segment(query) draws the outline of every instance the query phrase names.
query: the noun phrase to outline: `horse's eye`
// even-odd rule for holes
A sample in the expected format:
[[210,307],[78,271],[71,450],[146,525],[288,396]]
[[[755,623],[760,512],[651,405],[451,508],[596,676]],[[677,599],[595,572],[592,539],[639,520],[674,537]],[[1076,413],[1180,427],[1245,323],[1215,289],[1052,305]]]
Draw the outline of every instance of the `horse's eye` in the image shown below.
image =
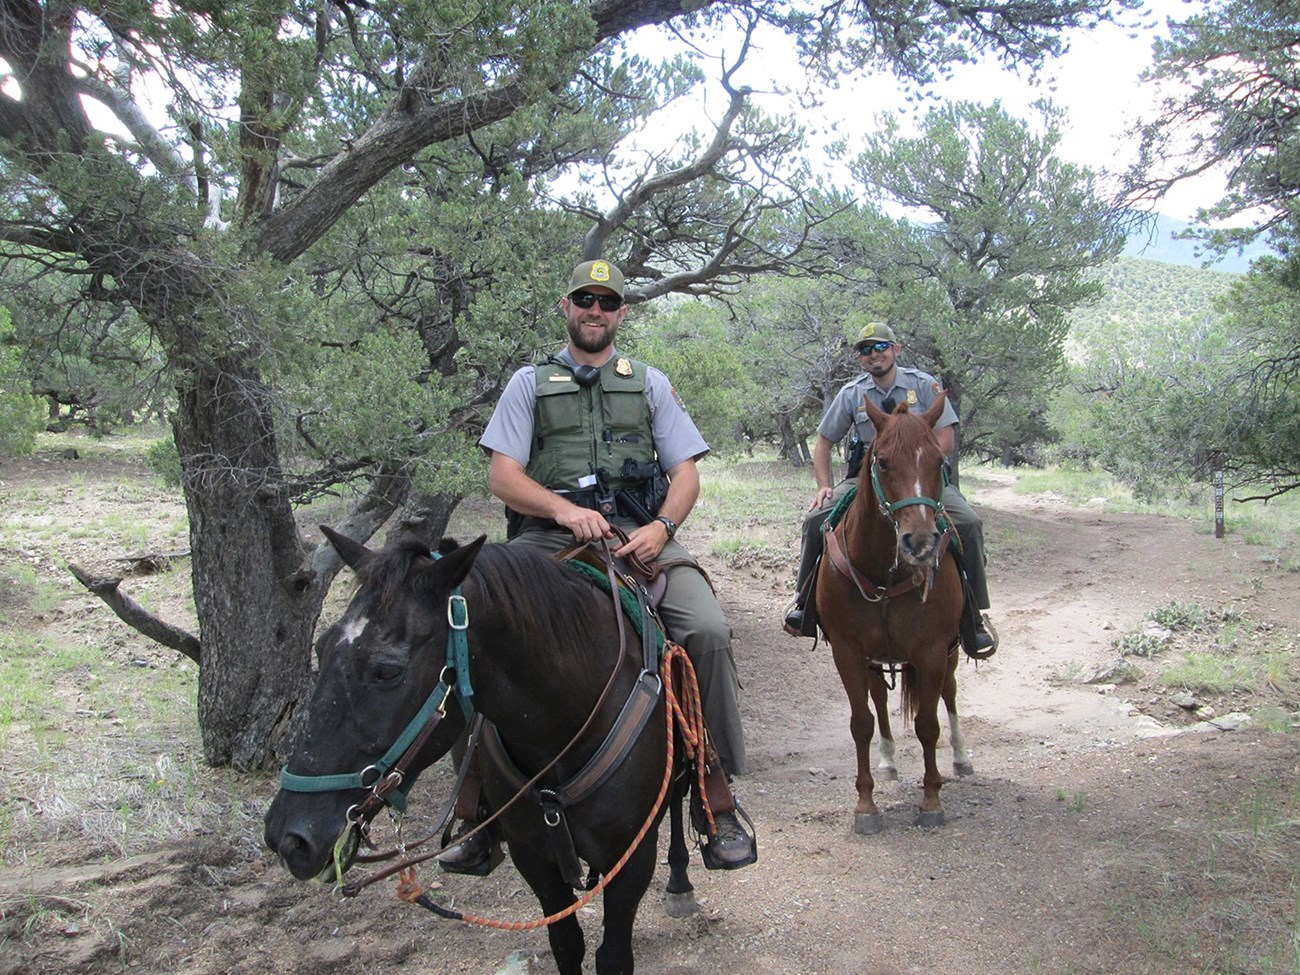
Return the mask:
[[373,665],[371,669],[371,678],[376,683],[391,683],[398,679],[403,673],[403,668],[397,664],[380,662]]
[[882,471],[887,472],[890,470],[890,464],[888,458],[882,457],[878,457],[878,466]]

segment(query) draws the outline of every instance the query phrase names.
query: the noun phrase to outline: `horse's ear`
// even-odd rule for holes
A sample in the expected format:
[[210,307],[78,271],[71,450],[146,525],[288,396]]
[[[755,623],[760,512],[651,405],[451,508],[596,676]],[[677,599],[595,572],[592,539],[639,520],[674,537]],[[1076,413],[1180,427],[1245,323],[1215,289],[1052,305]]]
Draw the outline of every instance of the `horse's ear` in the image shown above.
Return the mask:
[[487,539],[487,535],[481,535],[471,543],[454,549],[433,563],[431,571],[436,572],[439,580],[451,587],[459,585],[468,574],[480,550]]
[[321,524],[320,529],[332,546],[347,565],[355,570],[368,552],[364,545],[335,531],[327,526]]
[[943,414],[946,402],[946,390],[940,390],[935,399],[922,416],[929,427],[933,428]]
[[886,413],[876,406],[874,402],[868,397],[864,395],[864,404],[868,417],[878,433],[881,429],[886,417]]

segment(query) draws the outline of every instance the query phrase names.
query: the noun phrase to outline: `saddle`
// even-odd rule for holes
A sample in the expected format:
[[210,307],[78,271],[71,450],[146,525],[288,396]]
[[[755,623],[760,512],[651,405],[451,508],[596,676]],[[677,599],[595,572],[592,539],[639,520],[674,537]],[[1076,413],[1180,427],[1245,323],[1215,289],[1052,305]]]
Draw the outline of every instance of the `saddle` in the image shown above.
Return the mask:
[[[635,593],[638,588],[644,590],[651,608],[657,608],[663,599],[667,581],[661,565],[657,562],[648,564],[636,557],[626,558],[613,555],[613,549],[588,543],[581,543],[565,549],[556,554],[556,559],[563,562],[577,562],[590,566],[603,575],[613,573],[619,584]],[[629,536],[621,529],[614,525],[615,536],[625,543]]]

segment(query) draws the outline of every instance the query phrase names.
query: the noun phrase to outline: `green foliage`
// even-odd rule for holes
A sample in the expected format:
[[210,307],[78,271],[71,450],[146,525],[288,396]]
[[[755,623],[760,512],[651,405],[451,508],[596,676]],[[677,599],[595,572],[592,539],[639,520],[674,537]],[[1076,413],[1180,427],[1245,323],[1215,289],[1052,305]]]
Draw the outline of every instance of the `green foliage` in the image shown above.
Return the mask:
[[890,317],[903,334],[905,350],[942,380],[962,420],[962,449],[988,458],[1023,453],[1051,437],[1045,418],[1049,394],[1062,383],[1067,311],[1095,299],[1101,289],[1084,272],[1115,257],[1123,243],[1124,214],[1107,201],[1093,173],[1057,157],[1062,116],[1050,103],[1039,103],[1037,126],[1010,116],[998,105],[958,103],[931,110],[918,137],[903,138],[896,121],[889,118],[854,164],[853,172],[875,199],[888,200],[921,214],[918,223],[897,221],[892,229],[867,245],[869,267],[891,267],[900,298],[895,313],[907,309],[911,317]]
[[152,444],[146,451],[146,464],[168,487],[180,487],[182,482],[182,469],[178,451],[174,439],[167,437]]
[[738,426],[754,409],[761,397],[760,388],[744,362],[743,353],[729,340],[725,310],[719,306],[701,301],[680,301],[635,330],[640,337],[625,345],[629,352],[661,369],[669,376],[705,439],[716,452],[725,453],[736,447]]
[[1167,649],[1168,643],[1167,639],[1147,632],[1136,631],[1125,634],[1115,641],[1114,648],[1121,656],[1136,656],[1151,659],[1161,654]]
[[[1161,113],[1144,127],[1139,164],[1129,173],[1130,191],[1155,200],[1181,179],[1218,166],[1233,173],[1230,187],[1218,203],[1198,214],[1201,222],[1231,229],[1202,229],[1196,233],[1214,251],[1263,240],[1278,253],[1258,260],[1224,304],[1220,327],[1204,344],[1201,361],[1156,367],[1134,399],[1134,405],[1146,418],[1174,421],[1152,446],[1153,458],[1168,457],[1188,471],[1203,472],[1218,451],[1234,484],[1257,486],[1266,498],[1300,487],[1300,330],[1295,326],[1300,305],[1297,204],[1300,200],[1300,127],[1293,109],[1300,92],[1294,68],[1295,10],[1261,0],[1222,0],[1181,22],[1171,23],[1170,40],[1159,43],[1149,80],[1164,90]],[[1157,411],[1162,388],[1169,393],[1165,410]]]
[[1204,625],[1207,619],[1206,610],[1194,603],[1180,603],[1175,601],[1158,608],[1148,613],[1146,618],[1174,632],[1195,630]]
[[[1212,615],[1196,603],[1182,603],[1174,601],[1148,612],[1144,618],[1169,632],[1158,633],[1146,628],[1124,634],[1113,645],[1122,656],[1138,656],[1151,659],[1169,649],[1171,635],[1212,631]],[[1232,623],[1233,613],[1227,612],[1216,617],[1219,623]]]
[[1072,316],[1070,385],[1055,397],[1049,415],[1061,441],[1054,456],[1082,464],[1095,462],[1130,486],[1142,498],[1153,499],[1181,492],[1189,475],[1204,485],[1215,446],[1226,438],[1219,425],[1237,406],[1221,398],[1222,386],[1215,374],[1227,338],[1215,309],[1240,276],[1210,270],[1180,267],[1136,258],[1123,258],[1097,272],[1096,278],[1106,289],[1102,300]]
[[30,379],[22,368],[20,350],[15,340],[16,335],[8,310],[0,305],[0,457],[17,457],[29,455],[35,449],[35,435],[43,425],[43,413],[40,402],[31,393]]

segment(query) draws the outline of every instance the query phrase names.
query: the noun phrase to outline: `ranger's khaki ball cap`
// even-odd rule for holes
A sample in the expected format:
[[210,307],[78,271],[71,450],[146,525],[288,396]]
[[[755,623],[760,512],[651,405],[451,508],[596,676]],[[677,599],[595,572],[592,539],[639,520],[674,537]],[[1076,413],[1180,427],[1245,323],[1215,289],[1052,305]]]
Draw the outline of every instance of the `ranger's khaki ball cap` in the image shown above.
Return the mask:
[[597,286],[609,289],[620,297],[624,297],[624,279],[620,270],[612,264],[602,259],[580,263],[573,271],[566,296],[578,290]]

